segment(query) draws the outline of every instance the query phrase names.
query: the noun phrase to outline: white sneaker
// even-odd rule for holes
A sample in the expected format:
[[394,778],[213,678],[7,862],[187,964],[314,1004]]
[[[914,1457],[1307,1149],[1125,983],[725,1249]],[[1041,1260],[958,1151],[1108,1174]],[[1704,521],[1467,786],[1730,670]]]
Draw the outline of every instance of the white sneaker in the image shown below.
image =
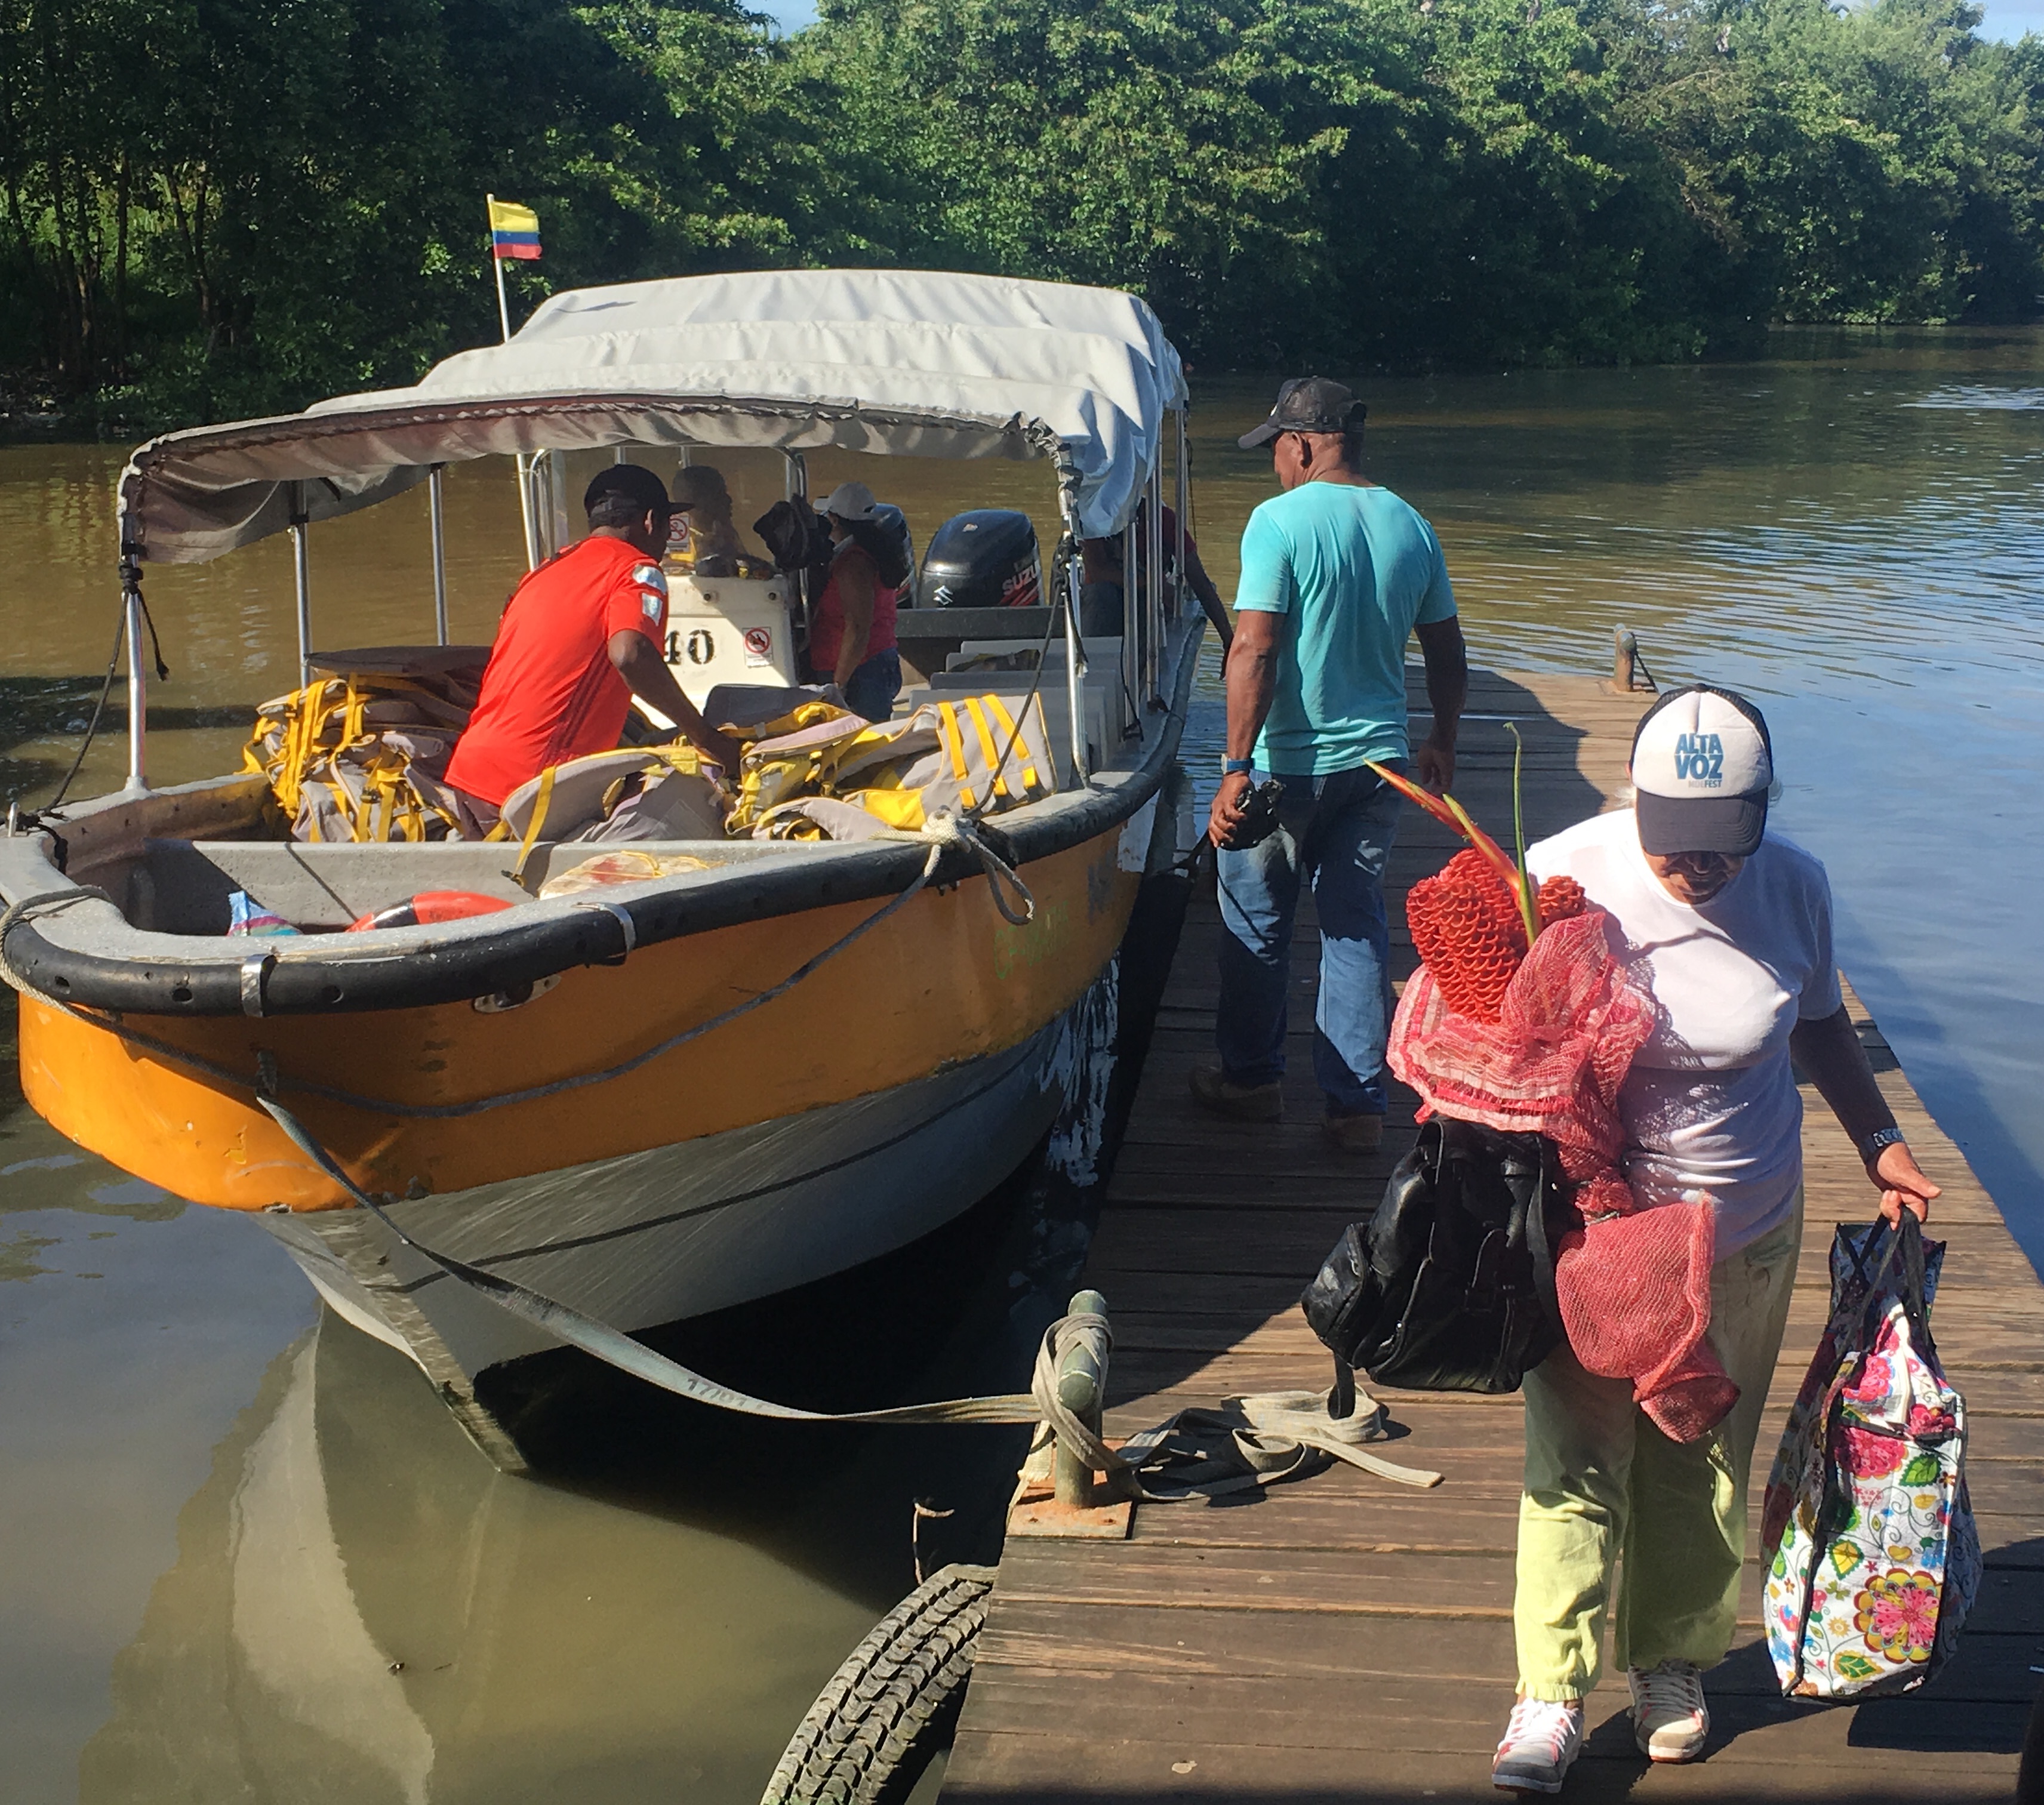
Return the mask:
[[1581,1701],[1555,1702],[1522,1698],[1516,1701],[1504,1737],[1498,1746],[1493,1768],[1493,1784],[1500,1789],[1546,1794],[1559,1792],[1567,1771],[1580,1752],[1583,1738],[1584,1710]]
[[1709,1717],[1699,1669],[1687,1661],[1666,1661],[1650,1670],[1631,1667],[1627,1672],[1637,1746],[1654,1762],[1679,1763],[1693,1761],[1702,1753],[1709,1730]]

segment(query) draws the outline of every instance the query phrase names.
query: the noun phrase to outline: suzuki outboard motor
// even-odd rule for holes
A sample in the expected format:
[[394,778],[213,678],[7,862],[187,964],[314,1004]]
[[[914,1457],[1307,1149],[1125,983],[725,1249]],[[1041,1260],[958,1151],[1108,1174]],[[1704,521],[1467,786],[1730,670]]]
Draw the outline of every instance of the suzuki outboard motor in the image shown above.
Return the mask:
[[951,608],[1039,605],[1041,590],[1040,563],[1035,532],[1027,513],[1011,509],[978,509],[962,513],[945,522],[932,537],[923,563],[917,596],[921,605]]

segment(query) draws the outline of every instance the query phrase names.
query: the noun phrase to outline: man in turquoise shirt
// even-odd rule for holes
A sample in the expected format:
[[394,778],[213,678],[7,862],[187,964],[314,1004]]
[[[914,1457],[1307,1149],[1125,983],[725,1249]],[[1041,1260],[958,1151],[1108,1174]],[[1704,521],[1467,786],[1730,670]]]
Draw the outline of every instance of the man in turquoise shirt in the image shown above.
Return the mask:
[[[1276,1120],[1281,1113],[1289,950],[1301,881],[1313,886],[1323,943],[1313,1057],[1328,1138],[1345,1151],[1372,1152],[1381,1144],[1386,1102],[1382,1068],[1390,1013],[1387,925],[1381,885],[1400,801],[1366,762],[1414,767],[1421,782],[1439,790],[1453,781],[1454,742],[1466,689],[1466,654],[1440,548],[1431,527],[1404,501],[1359,474],[1362,408],[1343,386],[1317,377],[1287,382],[1267,421],[1239,441],[1244,449],[1270,445],[1281,493],[1255,509],[1243,536],[1235,639],[1227,660],[1228,736],[1222,781],[1211,809],[1223,919],[1216,1035],[1220,1064],[1194,1070],[1192,1089],[1202,1105],[1239,1119]],[[1404,648],[1417,632],[1433,715],[1430,733],[1417,748],[1408,748]],[[1266,774],[1282,786],[1274,830],[1251,843],[1251,793]]]

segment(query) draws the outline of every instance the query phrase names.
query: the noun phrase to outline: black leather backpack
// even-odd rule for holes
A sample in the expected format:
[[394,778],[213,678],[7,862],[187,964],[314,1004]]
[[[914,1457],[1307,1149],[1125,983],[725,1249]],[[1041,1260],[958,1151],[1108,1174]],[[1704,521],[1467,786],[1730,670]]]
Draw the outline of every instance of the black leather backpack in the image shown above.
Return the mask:
[[1338,1391],[1349,1389],[1350,1369],[1360,1369],[1377,1384],[1412,1389],[1507,1393],[1564,1338],[1554,1286],[1549,1212],[1558,1225],[1569,1192],[1552,1143],[1541,1135],[1506,1132],[1439,1116],[1423,1125],[1417,1143],[1389,1177],[1382,1201],[1367,1223],[1351,1223],[1301,1299],[1308,1322],[1336,1358]]

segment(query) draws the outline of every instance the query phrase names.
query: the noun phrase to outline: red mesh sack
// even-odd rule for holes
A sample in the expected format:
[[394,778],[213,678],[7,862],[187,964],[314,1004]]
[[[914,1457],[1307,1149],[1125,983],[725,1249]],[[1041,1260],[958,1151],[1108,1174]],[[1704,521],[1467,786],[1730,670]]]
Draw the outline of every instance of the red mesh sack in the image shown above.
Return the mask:
[[1700,1440],[1730,1411],[1739,1393],[1705,1341],[1711,1318],[1710,1273],[1714,1255],[1715,1212],[1708,1203],[1669,1204],[1595,1219],[1564,1236],[1555,1252],[1555,1288],[1571,1350],[1586,1371],[1633,1381],[1635,1401],[1662,1432],[1680,1443]]
[[[1543,1132],[1554,1140],[1587,1226],[1565,1238],[1555,1275],[1564,1324],[1585,1369],[1604,1376],[1631,1378],[1639,1405],[1673,1439],[1695,1440],[1723,1418],[1738,1394],[1703,1338],[1708,1324],[1712,1223],[1708,1204],[1640,1212],[1619,1169],[1625,1139],[1616,1100],[1634,1056],[1654,1027],[1653,1004],[1632,985],[1609,943],[1604,912],[1589,908],[1545,927],[1500,991],[1494,1022],[1457,1012],[1426,965],[1408,983],[1392,1027],[1386,1063],[1423,1098],[1422,1118],[1434,1111],[1505,1131]],[[1558,891],[1557,905],[1580,902]]]

